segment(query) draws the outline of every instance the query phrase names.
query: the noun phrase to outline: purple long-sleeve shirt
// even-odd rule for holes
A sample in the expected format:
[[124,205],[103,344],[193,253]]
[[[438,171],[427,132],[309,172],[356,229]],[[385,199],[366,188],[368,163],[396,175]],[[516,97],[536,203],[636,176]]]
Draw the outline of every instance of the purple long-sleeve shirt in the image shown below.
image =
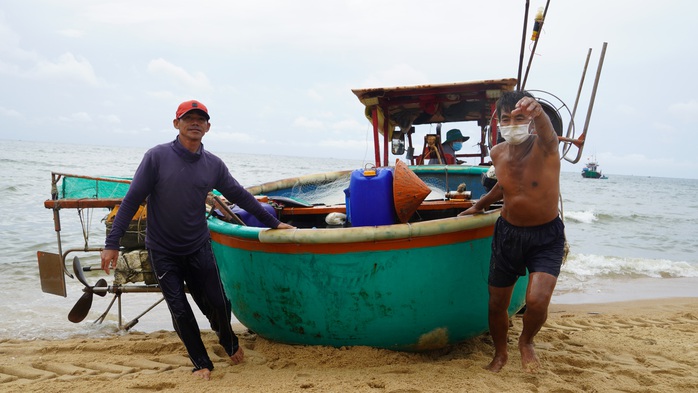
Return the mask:
[[186,255],[198,250],[211,237],[206,222],[206,199],[209,192],[214,189],[218,190],[231,202],[236,204],[250,213],[270,228],[276,228],[280,222],[277,218],[268,213],[252,195],[233,178],[224,162],[220,158],[205,150],[202,145],[198,153],[189,152],[176,138],[173,142],[158,145],[146,152],[134,176],[129,189],[122,202],[105,243],[105,249],[118,249],[120,240],[141,203],[147,199],[147,224],[145,244],[148,249],[175,255]]

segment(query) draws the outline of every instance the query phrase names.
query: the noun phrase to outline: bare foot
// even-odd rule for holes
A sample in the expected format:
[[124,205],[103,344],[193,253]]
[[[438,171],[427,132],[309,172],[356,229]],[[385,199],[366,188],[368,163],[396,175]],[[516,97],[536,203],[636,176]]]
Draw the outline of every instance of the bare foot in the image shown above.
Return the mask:
[[201,378],[205,380],[210,380],[211,371],[209,369],[205,368],[202,369],[194,371],[193,372],[192,374]]
[[236,352],[232,355],[230,357],[231,362],[235,365],[240,364],[244,359],[244,352],[242,346],[240,346]]
[[535,353],[533,344],[519,344],[519,348],[521,355],[522,368],[524,372],[531,373],[537,373],[541,368],[540,362]]
[[495,354],[495,355],[493,359],[485,369],[495,373],[499,372],[506,364],[508,360],[508,356],[506,353],[502,355]]

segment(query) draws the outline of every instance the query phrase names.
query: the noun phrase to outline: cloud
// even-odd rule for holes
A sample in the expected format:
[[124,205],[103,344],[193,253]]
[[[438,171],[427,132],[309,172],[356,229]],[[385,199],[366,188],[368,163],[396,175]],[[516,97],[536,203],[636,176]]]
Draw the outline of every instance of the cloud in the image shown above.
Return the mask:
[[59,116],[59,121],[63,122],[74,123],[87,123],[92,122],[92,119],[90,115],[85,112],[79,112],[66,116]]
[[[144,93],[151,97],[152,97],[164,102],[177,101],[178,97],[170,91],[158,90],[160,91],[149,91]],[[184,100],[179,100],[182,101]]]
[[301,116],[294,119],[293,124],[294,127],[316,130],[322,129],[325,127],[323,122],[320,120],[310,119],[304,116]]
[[314,101],[321,101],[323,100],[323,96],[315,89],[308,89],[306,92],[306,96],[310,99]]
[[149,131],[151,131],[149,129],[145,130],[141,129],[142,130],[130,129],[128,130],[120,128],[115,128],[111,131],[118,135],[137,136],[142,136],[144,132]]
[[4,13],[0,12],[0,37],[3,37],[0,41],[0,53],[9,54],[18,48],[20,39],[19,35],[8,25],[5,19]]
[[693,99],[686,102],[681,102],[673,104],[668,107],[668,113],[684,121],[694,121],[698,116],[698,100]]
[[203,12],[202,7],[180,6],[172,6],[177,1],[165,0],[153,0],[145,2],[134,0],[119,0],[107,2],[97,3],[91,1],[86,1],[81,8],[81,16],[99,24],[104,24],[122,27],[143,24],[153,25],[159,22],[166,23],[172,20],[193,17],[198,13],[200,17]]
[[5,117],[20,118],[21,114],[17,111],[16,110],[4,107],[0,107],[0,117]]
[[236,132],[223,132],[217,131],[215,132],[211,131],[207,134],[206,139],[209,143],[214,142],[228,142],[245,143],[249,143],[253,142],[257,144],[262,144],[266,143],[266,140],[262,138],[256,138],[244,133]]
[[75,38],[79,38],[84,36],[84,32],[80,30],[76,29],[63,29],[57,31],[58,34],[66,37]]
[[326,134],[342,134],[359,130],[363,130],[368,122],[366,124],[360,123],[353,119],[335,120],[335,116],[331,113],[327,113],[320,116],[327,120],[313,119],[302,116],[295,118],[293,122],[293,127],[309,131],[314,131],[319,130]]
[[20,67],[12,62],[21,61],[36,61],[37,57],[37,54],[33,52],[24,50],[20,47],[20,37],[5,21],[4,15],[0,10],[0,60],[0,74],[18,75]]
[[102,118],[105,122],[113,124],[117,124],[121,123],[119,116],[112,114],[110,115],[102,116]]
[[96,87],[105,86],[105,82],[100,80],[96,75],[89,61],[81,56],[76,57],[71,53],[64,53],[58,57],[56,61],[41,60],[36,64],[34,68],[25,73],[26,76],[35,79],[60,81],[71,80],[85,83],[90,86]]
[[364,140],[337,140],[333,139],[331,140],[324,140],[318,141],[318,146],[325,148],[329,147],[330,148],[357,150],[363,149],[367,146]]
[[338,130],[361,130],[370,124],[368,121],[360,123],[353,119],[347,119],[345,120],[341,120],[337,121],[332,124],[332,128]]
[[[84,142],[88,134],[92,143],[147,146],[170,139],[173,131],[167,124],[177,103],[192,98],[202,99],[214,113],[215,127],[206,139],[219,142],[223,147],[248,153],[332,156],[338,158],[373,156],[371,123],[363,115],[364,108],[349,89],[402,86],[516,77],[520,46],[523,4],[514,7],[504,1],[477,3],[447,0],[426,8],[421,0],[353,0],[330,3],[324,0],[240,2],[205,1],[194,6],[181,0],[111,0],[107,2],[72,0],[61,2],[41,2],[41,8],[50,18],[42,17],[31,2],[14,1],[0,7],[0,84],[9,93],[0,98],[0,117],[9,124],[0,131],[0,138],[16,138],[16,129],[23,130],[22,138]],[[587,151],[611,151],[618,157],[630,160],[629,154],[641,154],[645,159],[631,160],[636,167],[624,165],[621,159],[600,162],[609,173],[620,173],[620,165],[632,174],[664,156],[697,160],[689,143],[675,143],[698,114],[695,82],[685,76],[698,66],[698,55],[689,50],[692,37],[684,32],[698,9],[698,2],[684,2],[680,14],[658,2],[638,8],[632,1],[570,0],[551,6],[526,88],[550,91],[570,106],[574,104],[587,48],[594,48],[576,115],[578,135],[583,125],[602,41],[609,43],[587,140]],[[139,132],[150,130],[143,138],[115,138],[114,132]],[[497,15],[496,28],[484,15]],[[462,128],[473,137],[476,125]],[[647,26],[662,26],[663,36]],[[577,163],[572,170],[578,173],[584,163]]]
[[[596,156],[605,174],[619,174],[639,176],[668,177],[686,178],[695,177],[693,174],[698,172],[698,163],[687,158],[668,156],[658,157],[654,157],[650,155],[638,153],[620,154],[611,151],[601,153]],[[587,161],[580,161],[581,164]]]
[[366,88],[375,87],[387,87],[398,86],[415,85],[425,83],[428,79],[425,74],[417,70],[411,66],[405,63],[399,63],[378,71],[371,75],[361,83],[361,86]]
[[628,115],[628,116],[637,114],[637,112],[636,108],[630,105],[626,104],[620,104],[616,106],[616,108],[617,112],[621,115]]
[[175,65],[161,58],[159,58],[149,62],[147,68],[149,73],[162,76],[178,84],[183,88],[189,90],[195,90],[200,91],[204,90],[209,91],[213,89],[210,82],[206,75],[200,72],[191,74],[181,67]]
[[675,129],[673,125],[665,123],[657,122],[656,121],[652,123],[652,127],[656,130],[660,132],[665,133],[673,132]]

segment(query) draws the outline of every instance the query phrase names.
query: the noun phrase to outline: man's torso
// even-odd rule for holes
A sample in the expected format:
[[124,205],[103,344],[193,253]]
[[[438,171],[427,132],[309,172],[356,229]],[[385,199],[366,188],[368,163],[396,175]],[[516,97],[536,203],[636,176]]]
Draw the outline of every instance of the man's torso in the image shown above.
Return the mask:
[[502,188],[504,197],[504,205],[502,211],[502,216],[513,225],[522,226],[535,226],[548,223],[558,215],[559,185],[560,163],[558,154],[546,153],[537,143],[537,136],[533,135],[528,140],[519,145],[511,146],[505,143],[496,146],[492,156],[498,182],[496,186]]

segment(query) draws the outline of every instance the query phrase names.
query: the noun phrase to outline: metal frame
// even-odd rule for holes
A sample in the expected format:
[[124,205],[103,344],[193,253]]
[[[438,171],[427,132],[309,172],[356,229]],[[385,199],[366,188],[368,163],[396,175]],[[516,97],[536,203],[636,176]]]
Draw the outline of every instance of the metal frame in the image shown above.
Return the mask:
[[60,210],[67,208],[83,209],[104,208],[112,208],[121,203],[122,198],[113,198],[59,199],[58,182],[65,176],[113,182],[131,183],[129,180],[83,176],[52,172],[51,199],[44,202],[44,206],[53,211],[54,228],[56,235],[58,254],[41,251],[37,252],[42,290],[43,292],[66,297],[65,276],[81,281],[85,287],[82,291],[89,291],[100,296],[104,296],[108,293],[115,294],[106,309],[93,323],[102,323],[105,319],[115,302],[117,302],[118,326],[120,330],[128,330],[137,324],[139,319],[163,301],[164,297],[157,301],[133,319],[123,324],[122,303],[121,294],[128,293],[162,292],[158,284],[127,284],[109,285],[105,287],[90,286],[77,271],[91,271],[92,269],[81,266],[76,256],[73,265],[73,270],[75,274],[71,274],[66,265],[66,261],[69,254],[79,252],[101,252],[104,247],[90,247],[85,236],[85,246],[81,248],[70,248],[64,251],[61,235],[61,223]]

